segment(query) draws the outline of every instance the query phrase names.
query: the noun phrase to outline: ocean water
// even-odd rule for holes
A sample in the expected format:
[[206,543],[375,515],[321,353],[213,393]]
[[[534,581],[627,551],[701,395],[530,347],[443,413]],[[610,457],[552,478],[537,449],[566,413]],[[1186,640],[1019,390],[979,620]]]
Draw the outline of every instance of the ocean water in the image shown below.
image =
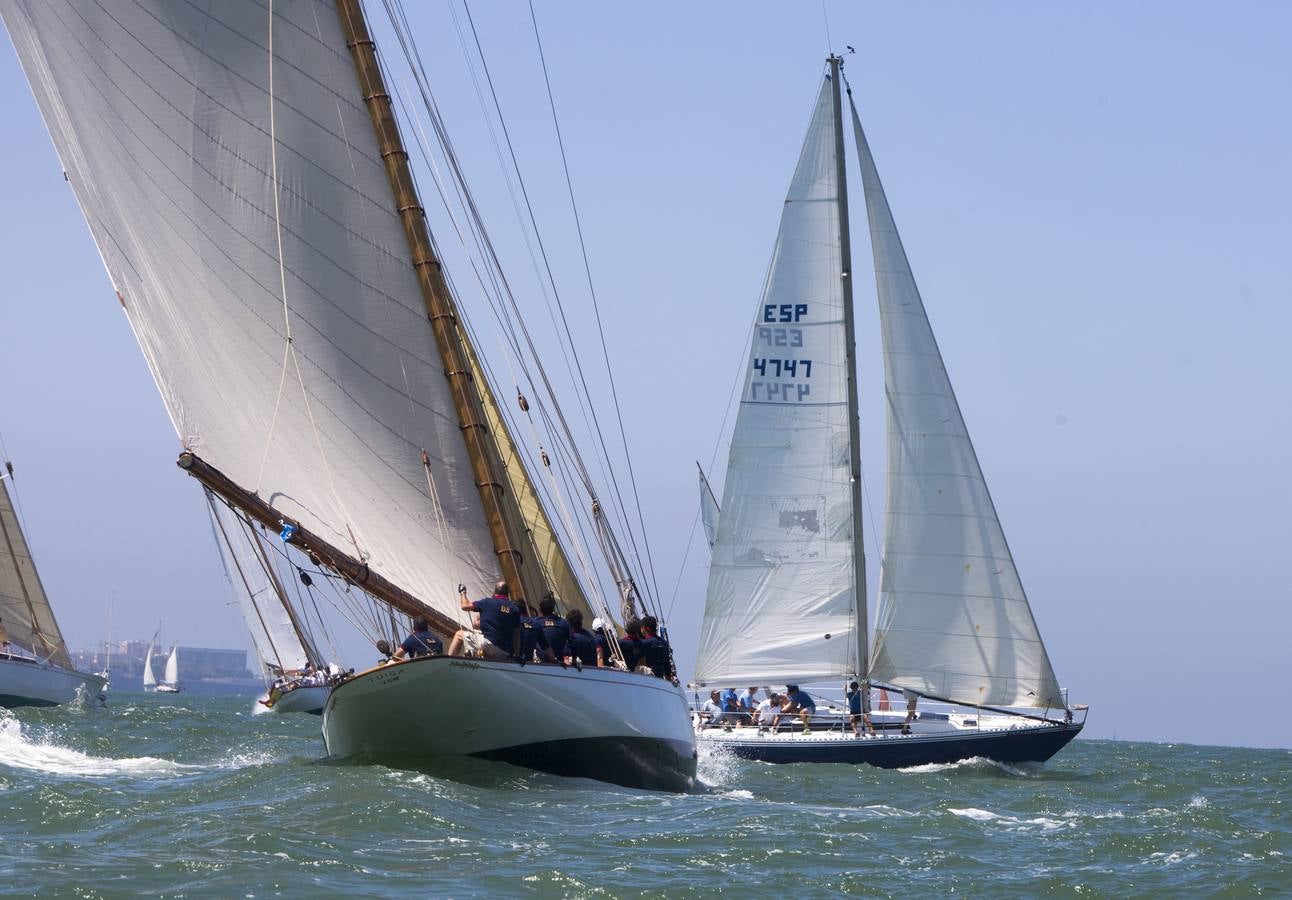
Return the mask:
[[543,775],[497,763],[462,761],[423,773],[325,763],[316,717],[255,715],[249,698],[115,694],[108,709],[0,710],[0,894],[95,897],[132,895],[249,897],[534,895],[541,896],[861,895],[1082,896],[1133,895],[1292,896],[1292,751],[1078,740],[1044,768],[1021,768],[978,761],[897,771],[834,765],[776,766],[711,756],[700,761],[706,791],[679,797]]

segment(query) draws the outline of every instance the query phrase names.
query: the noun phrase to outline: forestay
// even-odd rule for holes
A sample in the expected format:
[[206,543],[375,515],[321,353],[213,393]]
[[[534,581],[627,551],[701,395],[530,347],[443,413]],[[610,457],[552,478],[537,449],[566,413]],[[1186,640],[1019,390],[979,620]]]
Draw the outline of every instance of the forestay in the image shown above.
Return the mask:
[[72,662],[37,571],[13,504],[7,476],[0,491],[0,620],[12,645],[64,668],[72,668]]
[[845,340],[832,89],[828,79],[823,83],[786,201],[768,278],[757,309],[747,372],[733,434],[708,587],[696,676],[701,685],[809,681],[848,674],[857,668],[852,579],[853,520],[850,499]]
[[450,617],[459,618],[455,587],[492,582],[498,571],[490,535],[370,120],[333,4],[316,0],[274,0],[272,30],[267,4],[245,0],[200,4],[139,0],[128,5],[16,0],[0,7],[58,152],[183,444],[281,511]]
[[869,220],[881,318],[887,402],[888,460],[886,530],[880,588],[881,600],[871,672],[872,679],[967,703],[1016,706],[1063,707],[1059,689],[967,431],[854,106],[852,116]]
[[309,662],[318,663],[317,654],[312,658],[303,643],[290,614],[279,596],[277,584],[266,568],[265,558],[253,542],[259,539],[248,529],[253,527],[223,503],[208,496],[208,505],[226,575],[252,639],[261,667],[262,676],[271,674],[269,666],[285,671],[300,670]]

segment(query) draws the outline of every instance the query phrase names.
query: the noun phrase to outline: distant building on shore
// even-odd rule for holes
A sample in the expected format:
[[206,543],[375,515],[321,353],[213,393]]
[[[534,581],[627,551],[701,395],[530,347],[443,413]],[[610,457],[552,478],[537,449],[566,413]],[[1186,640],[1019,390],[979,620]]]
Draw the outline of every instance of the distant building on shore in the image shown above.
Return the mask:
[[[198,693],[256,693],[263,689],[262,681],[247,669],[247,650],[181,646],[179,650],[180,680],[185,689]],[[73,651],[72,656],[75,667],[83,671],[100,672],[110,662],[111,683],[118,690],[127,691],[142,690],[143,668],[149,645],[148,641],[121,641],[108,645],[105,641],[98,649]],[[154,673],[159,678],[171,645],[154,648]]]

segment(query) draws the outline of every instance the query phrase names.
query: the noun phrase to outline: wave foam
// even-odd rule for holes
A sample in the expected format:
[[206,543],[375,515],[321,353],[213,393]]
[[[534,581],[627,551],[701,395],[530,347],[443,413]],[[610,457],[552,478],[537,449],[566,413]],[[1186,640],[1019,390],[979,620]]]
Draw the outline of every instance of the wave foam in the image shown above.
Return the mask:
[[117,759],[92,756],[76,750],[32,740],[24,736],[20,722],[8,716],[0,718],[0,765],[54,775],[99,777],[118,775],[145,776],[172,775],[195,767],[153,757],[140,757]]
[[1030,770],[1026,767],[1000,762],[983,757],[973,757],[949,763],[932,763],[900,768],[896,771],[906,774],[927,774],[961,770],[983,770],[994,769],[1016,777],[1030,777],[1036,774],[1035,770]]
[[1072,822],[1067,822],[1043,816],[1029,819],[1025,819],[993,813],[989,811],[976,808],[966,808],[962,809],[948,808],[947,813],[976,821],[997,823],[1008,827],[1012,830],[1038,828],[1044,831],[1051,831],[1071,826]]

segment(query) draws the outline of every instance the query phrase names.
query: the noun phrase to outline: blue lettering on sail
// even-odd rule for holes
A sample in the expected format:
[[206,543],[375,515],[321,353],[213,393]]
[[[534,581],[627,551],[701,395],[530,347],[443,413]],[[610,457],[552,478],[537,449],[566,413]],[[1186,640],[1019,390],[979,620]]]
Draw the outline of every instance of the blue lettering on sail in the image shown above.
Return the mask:
[[766,304],[763,308],[763,323],[781,323],[798,322],[808,314],[808,304],[802,303],[800,304]]
[[773,382],[751,381],[749,400],[763,402],[783,402],[794,403],[806,401],[810,396],[810,384]]
[[769,346],[778,347],[788,347],[795,348],[804,346],[803,330],[796,328],[780,328],[758,327],[757,332],[759,341]]

